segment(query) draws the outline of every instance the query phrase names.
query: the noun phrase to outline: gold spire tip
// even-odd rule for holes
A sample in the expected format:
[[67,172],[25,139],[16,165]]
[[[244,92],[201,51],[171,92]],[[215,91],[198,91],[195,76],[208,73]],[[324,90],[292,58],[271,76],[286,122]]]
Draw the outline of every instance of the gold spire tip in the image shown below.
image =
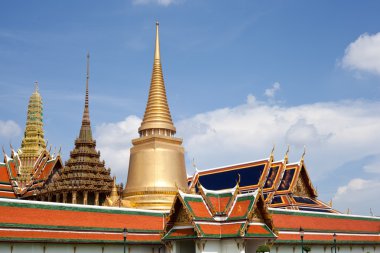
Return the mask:
[[159,24],[157,20],[156,25],[156,40],[155,51],[155,55],[154,59],[156,60],[157,58],[159,61],[160,57],[160,47],[159,43],[160,45],[159,40]]

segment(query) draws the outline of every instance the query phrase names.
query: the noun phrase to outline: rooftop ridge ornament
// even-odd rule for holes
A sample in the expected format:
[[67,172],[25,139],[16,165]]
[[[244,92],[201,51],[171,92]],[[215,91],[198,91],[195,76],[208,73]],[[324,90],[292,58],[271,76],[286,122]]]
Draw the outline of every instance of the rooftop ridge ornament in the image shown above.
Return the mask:
[[163,75],[160,54],[159,28],[159,24],[160,23],[156,22],[156,32],[155,47],[153,68],[150,87],[148,99],[144,116],[141,125],[139,129],[140,136],[144,136],[154,134],[158,134],[170,136],[175,135],[176,129],[173,124],[167,100],[166,92]]
[[289,157],[288,157],[290,149],[290,145],[288,143],[287,148],[284,159],[285,164],[289,163],[288,162]]
[[302,155],[301,158],[301,162],[304,162],[304,160],[306,153],[306,146],[304,146],[304,150]]

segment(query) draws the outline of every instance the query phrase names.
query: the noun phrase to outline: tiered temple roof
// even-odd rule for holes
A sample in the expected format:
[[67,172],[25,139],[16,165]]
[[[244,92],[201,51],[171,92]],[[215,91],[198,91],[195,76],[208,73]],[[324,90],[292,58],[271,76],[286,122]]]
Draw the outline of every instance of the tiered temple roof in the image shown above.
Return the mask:
[[238,185],[235,188],[218,191],[210,191],[199,185],[201,194],[187,194],[179,190],[179,193],[176,198],[165,228],[166,235],[163,238],[164,241],[170,240],[191,239],[212,239],[235,238],[262,238],[275,239],[276,237],[271,217],[264,202],[260,189],[253,192],[244,193],[240,193]]
[[221,214],[213,214],[210,202],[216,202],[208,197],[210,193],[206,191],[202,194],[187,194],[180,192],[177,196],[170,213],[159,211],[110,207],[87,206],[79,205],[7,199],[0,199],[0,230],[0,242],[39,242],[94,243],[119,244],[123,243],[123,228],[127,229],[127,244],[149,245],[156,244],[167,245],[172,241],[179,240],[239,238],[264,238],[272,240],[276,238],[275,245],[295,245],[300,243],[299,227],[305,230],[304,239],[304,244],[314,244],[331,245],[332,237],[336,232],[338,245],[372,245],[376,246],[380,244],[380,218],[341,214],[325,213],[274,208],[267,209],[259,191],[244,193],[237,193],[236,188],[225,191],[213,191],[212,196],[221,199],[229,192],[233,201]]
[[75,141],[75,148],[70,152],[70,156],[63,169],[53,176],[51,180],[41,192],[41,196],[54,201],[68,203],[94,204],[98,205],[102,203],[107,195],[111,192],[113,180],[110,175],[110,169],[105,169],[105,162],[100,160],[100,152],[96,150],[96,141],[93,139],[89,114],[89,55],[87,55],[87,67],[86,90],[84,110],[82,120],[79,136]]
[[337,213],[337,211],[333,209],[328,205],[317,199],[317,192],[313,186],[307,171],[304,160],[304,156],[296,163],[288,163],[287,153],[285,157],[282,161],[274,161],[273,155],[266,159],[201,171],[196,170],[194,176],[189,178],[189,188],[194,192],[199,192],[198,183],[211,190],[221,190],[231,188],[236,181],[240,180],[240,191],[247,192],[262,189],[263,195],[266,203],[271,207],[300,210]]
[[16,153],[11,144],[11,155],[7,156],[3,147],[3,152],[4,158],[3,163],[0,163],[0,197],[7,198],[35,198],[38,193],[53,172],[62,168],[62,162],[59,154],[50,154],[50,150],[46,150],[46,143],[44,139],[42,98],[38,91],[38,83],[36,82],[34,91],[30,98],[28,108],[26,126],[23,140],[20,148]]

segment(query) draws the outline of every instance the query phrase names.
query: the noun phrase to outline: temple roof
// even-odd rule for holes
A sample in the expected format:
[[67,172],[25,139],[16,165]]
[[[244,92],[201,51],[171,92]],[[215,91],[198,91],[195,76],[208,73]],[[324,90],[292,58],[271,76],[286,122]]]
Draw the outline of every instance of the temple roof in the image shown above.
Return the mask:
[[304,160],[304,155],[297,163],[288,163],[288,150],[284,159],[279,161],[273,161],[273,155],[266,159],[205,170],[197,170],[195,174],[189,180],[189,188],[196,192],[203,192],[197,185],[200,184],[207,189],[221,191],[219,190],[231,189],[238,180],[239,182],[239,188],[242,192],[246,192],[261,189],[266,202],[272,207],[302,210],[313,210],[323,212],[337,212],[328,205],[317,199],[317,193],[308,174]]
[[18,174],[22,165],[22,162],[18,153],[11,149],[11,157],[4,155],[4,163],[0,163],[0,189],[2,188],[4,192],[0,192],[0,197],[9,198],[27,198],[37,194],[47,181],[48,177],[55,171],[59,170],[62,166],[62,162],[59,153],[55,158],[46,150],[41,151],[39,156],[34,161],[31,174],[20,181],[18,178]]
[[44,193],[81,191],[102,192],[106,194],[111,192],[113,180],[110,175],[110,169],[106,169],[104,161],[100,161],[100,153],[96,149],[96,143],[92,136],[91,124],[89,114],[89,53],[87,56],[87,64],[86,87],[84,108],[80,130],[78,138],[75,141],[75,147],[70,153],[70,157],[66,163],[64,168],[60,170],[46,186],[41,192]]
[[201,194],[188,194],[180,191],[175,200],[165,228],[165,235],[162,240],[175,240],[187,238],[239,238],[258,237],[277,238],[272,230],[273,224],[265,205],[264,200],[259,189],[253,192],[240,194],[238,185],[232,189],[216,191],[210,191],[199,184],[199,189],[201,189]]
[[301,226],[304,230],[304,243],[324,243],[333,240],[332,234],[337,233],[337,243],[362,244],[380,244],[380,217],[373,217],[353,215],[329,213],[323,213],[312,211],[308,211],[288,210],[276,208],[270,208],[269,210],[272,215],[273,221],[280,234],[275,243],[291,244],[300,239],[299,230]]
[[161,212],[150,211],[121,208],[90,206],[44,202],[0,199],[0,213],[5,215],[0,215],[0,241],[45,242],[58,242],[97,243],[123,243],[123,236],[122,232],[124,227],[128,228],[127,241],[128,244],[161,244],[161,233],[163,229],[164,219],[165,214]]
[[[261,219],[259,214],[254,212],[251,221],[244,223],[244,219],[232,222],[224,222],[216,220],[208,221],[193,221],[187,213],[186,206],[182,205],[182,200],[177,199],[169,216],[167,212],[122,208],[53,203],[48,202],[0,199],[0,213],[5,215],[0,215],[0,242],[17,242],[53,242],[90,243],[112,243],[117,244],[123,242],[122,228],[127,228],[127,243],[144,245],[155,244],[161,244],[168,240],[204,238],[234,238],[238,237],[251,238],[273,238],[273,231],[277,231],[276,244],[292,244],[300,242],[299,231],[300,225],[305,230],[304,243],[319,243],[324,244],[332,242],[332,233],[337,233],[337,243],[348,243],[352,245],[369,244],[378,245],[380,241],[380,217],[374,217],[340,214],[323,213],[269,208],[268,214],[273,223],[273,229]],[[258,206],[260,202],[256,202],[254,210],[264,210]],[[237,232],[244,231],[243,235]]]

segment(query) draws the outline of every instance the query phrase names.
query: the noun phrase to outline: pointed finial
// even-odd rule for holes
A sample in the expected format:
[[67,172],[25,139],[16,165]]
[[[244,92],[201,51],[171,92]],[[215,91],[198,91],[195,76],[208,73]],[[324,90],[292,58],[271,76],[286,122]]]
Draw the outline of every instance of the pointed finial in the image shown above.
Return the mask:
[[117,188],[116,187],[116,176],[113,176],[113,187]]
[[290,150],[290,146],[288,143],[287,148],[284,159],[286,165],[288,162],[288,155]]
[[89,92],[90,64],[89,59],[90,61],[90,57],[89,53],[87,53],[87,57],[86,76],[86,85],[85,102],[83,114],[82,119],[82,123],[79,135],[79,139],[91,141],[92,139],[92,133],[90,121],[89,108]]
[[38,81],[36,81],[34,82],[35,88],[35,92],[38,92],[39,90],[38,85]]
[[240,185],[241,177],[239,172],[238,174],[238,178],[236,182],[237,185],[239,186]]
[[306,152],[306,146],[304,146],[304,151],[301,158],[301,161],[304,161],[304,159]]
[[333,200],[331,199],[328,204],[332,209],[333,204]]
[[2,150],[4,157],[6,154],[4,147],[5,146],[2,146]]
[[351,214],[350,208],[348,208],[346,212],[346,214]]
[[197,169],[197,167],[195,162],[195,158],[193,156],[192,162],[192,166],[196,171]]
[[272,148],[270,157],[273,162],[274,156],[275,144],[274,143]]
[[48,151],[50,154],[52,147],[52,145],[51,144]]
[[370,215],[373,216],[374,216],[374,214],[372,210],[372,208],[370,208]]
[[155,50],[155,54],[154,59],[156,60],[160,60],[160,50],[159,35],[159,23],[160,22],[156,21],[156,39]]
[[86,92],[85,103],[85,107],[88,107],[88,99],[89,91],[88,93],[89,78],[89,74],[90,68],[89,70],[90,62],[90,55],[91,54],[87,53],[87,60],[86,75]]
[[60,147],[57,155],[58,157],[61,153],[61,146]]
[[15,153],[11,143],[10,143],[11,157],[13,160],[14,156]]

